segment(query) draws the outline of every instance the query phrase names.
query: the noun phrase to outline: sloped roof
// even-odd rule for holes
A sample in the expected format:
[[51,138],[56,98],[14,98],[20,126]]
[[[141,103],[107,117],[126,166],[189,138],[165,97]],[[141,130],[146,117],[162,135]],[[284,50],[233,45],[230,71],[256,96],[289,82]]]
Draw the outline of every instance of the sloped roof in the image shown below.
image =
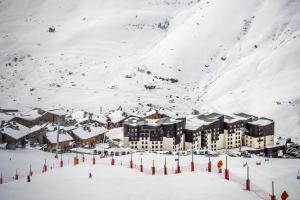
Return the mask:
[[[52,132],[47,132],[46,134],[46,138],[48,139],[50,143],[55,144],[57,143],[57,131],[50,131]],[[59,142],[71,141],[74,139],[67,133],[63,133],[65,134],[60,134],[59,137]]]
[[11,124],[7,124],[5,127],[1,128],[0,127],[0,132],[1,132],[17,140],[31,133],[31,128],[29,128],[20,124],[16,123],[15,125]]
[[107,129],[103,127],[98,127],[98,126],[96,127],[92,125],[90,125],[88,129],[84,130],[84,127],[86,126],[80,126],[77,128],[71,131],[75,134],[75,135],[82,139],[87,139],[97,136],[101,134],[103,134],[107,132]]

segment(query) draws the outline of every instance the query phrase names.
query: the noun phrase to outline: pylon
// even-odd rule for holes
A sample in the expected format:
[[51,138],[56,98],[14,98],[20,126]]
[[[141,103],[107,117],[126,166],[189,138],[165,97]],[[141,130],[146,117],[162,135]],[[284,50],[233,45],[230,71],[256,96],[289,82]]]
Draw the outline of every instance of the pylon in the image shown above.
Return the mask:
[[229,170],[227,169],[225,169],[225,179],[228,180],[229,180]]
[[165,158],[164,171],[164,175],[167,175],[167,171],[166,158]]
[[246,190],[250,191],[250,179],[247,178],[246,181]]
[[270,195],[271,200],[276,200],[276,196],[274,195]]
[[246,186],[246,190],[250,191],[250,185],[249,172],[249,166],[247,166],[247,173]]
[[141,172],[143,172],[143,169],[142,158],[141,158],[140,171]]
[[16,169],[15,180],[18,180],[19,178],[19,176]]
[[211,161],[209,161],[208,164],[208,172],[211,172]]
[[130,168],[133,168],[133,162],[134,161],[130,160]]
[[176,170],[177,174],[182,172],[181,171],[181,170],[179,165],[178,164]]
[[195,169],[194,162],[192,160],[191,165],[191,171],[193,172]]
[[225,172],[225,179],[228,180],[229,180],[229,171],[227,167],[227,155],[226,157],[226,161],[225,165],[226,163],[225,167],[226,165]]
[[274,193],[274,181],[272,181],[272,194],[270,196],[271,200],[276,200],[276,197]]
[[47,171],[47,167],[46,160],[45,158],[45,162],[43,166],[43,172],[46,172]]
[[152,175],[155,175],[155,171],[154,160],[153,160],[152,173]]
[[33,174],[33,170],[32,172],[31,164],[30,167],[29,174],[27,175],[32,176]]
[[92,163],[94,166],[96,161],[94,156],[93,155]]
[[112,158],[111,163],[111,165],[115,165],[115,162],[114,158]]

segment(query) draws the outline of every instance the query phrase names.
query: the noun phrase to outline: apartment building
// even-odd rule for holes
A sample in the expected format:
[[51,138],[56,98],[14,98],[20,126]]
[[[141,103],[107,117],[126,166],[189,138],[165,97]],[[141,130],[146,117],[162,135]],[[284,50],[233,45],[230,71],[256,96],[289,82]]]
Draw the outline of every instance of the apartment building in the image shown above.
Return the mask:
[[137,150],[160,151],[180,151],[184,150],[184,146],[185,136],[183,132],[185,125],[185,119],[176,119],[165,117],[166,118],[154,119],[132,118],[125,120],[123,124],[124,130],[124,146],[133,149]]

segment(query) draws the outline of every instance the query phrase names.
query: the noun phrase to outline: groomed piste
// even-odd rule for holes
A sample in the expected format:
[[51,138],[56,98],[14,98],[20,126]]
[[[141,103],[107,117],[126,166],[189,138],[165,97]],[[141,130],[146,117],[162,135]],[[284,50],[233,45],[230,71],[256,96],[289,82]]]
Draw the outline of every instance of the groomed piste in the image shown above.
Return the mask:
[[[273,195],[280,199],[281,194],[286,191],[291,199],[299,199],[300,193],[298,189],[300,182],[297,178],[297,169],[300,165],[300,160],[269,159],[257,158],[234,158],[223,155],[219,157],[191,156],[180,156],[178,161],[178,156],[147,153],[134,153],[130,155],[103,158],[99,155],[87,155],[65,154],[60,158],[56,159],[53,154],[30,149],[20,150],[15,153],[8,151],[1,151],[1,170],[3,183],[0,187],[0,199],[32,199],[43,197],[43,199],[79,199],[83,198],[96,199],[102,198],[107,199],[185,199],[240,199],[241,195],[245,199],[271,199]],[[274,184],[274,194],[272,194],[272,180]],[[249,169],[249,179],[247,182],[247,169]],[[227,158],[227,167],[228,173],[226,173],[226,156]],[[29,183],[27,176],[32,175]],[[223,166],[219,167],[222,160]],[[90,179],[89,174],[93,175]]]

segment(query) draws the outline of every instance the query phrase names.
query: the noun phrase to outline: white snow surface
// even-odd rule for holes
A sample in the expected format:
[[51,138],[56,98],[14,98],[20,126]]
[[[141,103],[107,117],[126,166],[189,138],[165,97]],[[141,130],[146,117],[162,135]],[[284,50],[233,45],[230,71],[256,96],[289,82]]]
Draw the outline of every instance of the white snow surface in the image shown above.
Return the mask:
[[[154,0],[89,0],[44,0],[36,1],[0,0],[0,107],[25,110],[29,107],[55,108],[59,107],[89,110],[96,113],[100,110],[117,109],[120,105],[125,109],[150,111],[146,104],[152,104],[158,108],[163,107],[176,113],[190,113],[193,108],[205,113],[214,111],[224,113],[242,112],[274,119],[277,135],[299,137],[300,129],[300,72],[299,64],[300,60],[300,2],[296,0],[254,0],[250,1],[236,0],[210,0],[206,1]],[[159,23],[166,24],[167,20],[170,25],[165,29],[160,28]],[[144,85],[155,85],[156,89],[146,90]],[[55,33],[47,32],[50,26],[55,26]],[[177,83],[159,79],[176,78]]]
[[[55,159],[53,154],[30,149],[16,151],[0,150],[0,169],[4,178],[5,184],[0,185],[0,189],[1,199],[6,200],[22,199],[27,200],[41,199],[41,195],[45,200],[56,199],[64,199],[68,198],[77,200],[83,197],[90,199],[150,199],[161,199],[165,200],[170,199],[178,200],[185,199],[207,199],[211,200],[224,199],[229,199],[238,200],[242,198],[246,200],[254,200],[261,199],[253,192],[244,191],[244,181],[246,174],[246,168],[241,165],[247,161],[250,168],[250,175],[251,183],[267,193],[271,192],[271,180],[275,181],[275,194],[279,198],[284,189],[288,192],[290,200],[298,200],[300,196],[299,185],[299,180],[296,179],[296,174],[300,164],[300,160],[272,159],[268,162],[262,161],[262,166],[255,165],[257,158],[236,158],[228,157],[228,167],[230,171],[230,180],[234,177],[240,177],[242,181],[241,185],[234,180],[226,181],[223,176],[215,173],[209,173],[204,171],[188,172],[184,172],[180,174],[158,175],[153,176],[149,174],[140,173],[138,170],[141,157],[143,160],[144,171],[149,170],[154,159],[157,171],[161,170],[164,164],[164,159],[167,158],[167,167],[170,169],[176,167],[175,156],[146,153],[133,153],[133,165],[137,165],[137,169],[128,169],[130,159],[130,155],[115,157],[116,162],[116,166],[110,166],[111,158],[101,159],[96,155],[96,166],[92,165],[92,155],[85,155],[85,164],[82,163],[82,156],[79,155],[80,164],[72,167],[74,154],[63,154],[64,168],[59,168],[59,159]],[[193,157],[197,166],[207,166],[208,158],[198,155]],[[191,162],[191,156],[180,156],[180,165],[183,169]],[[30,164],[34,174],[31,178],[31,182],[27,184],[26,179]],[[215,169],[216,164],[221,158],[224,162],[224,156],[211,158],[213,169]],[[49,172],[41,174],[41,170],[46,158]],[[11,181],[11,178],[15,173],[16,168],[21,178],[17,181]],[[93,178],[89,180],[88,175],[91,171]]]

